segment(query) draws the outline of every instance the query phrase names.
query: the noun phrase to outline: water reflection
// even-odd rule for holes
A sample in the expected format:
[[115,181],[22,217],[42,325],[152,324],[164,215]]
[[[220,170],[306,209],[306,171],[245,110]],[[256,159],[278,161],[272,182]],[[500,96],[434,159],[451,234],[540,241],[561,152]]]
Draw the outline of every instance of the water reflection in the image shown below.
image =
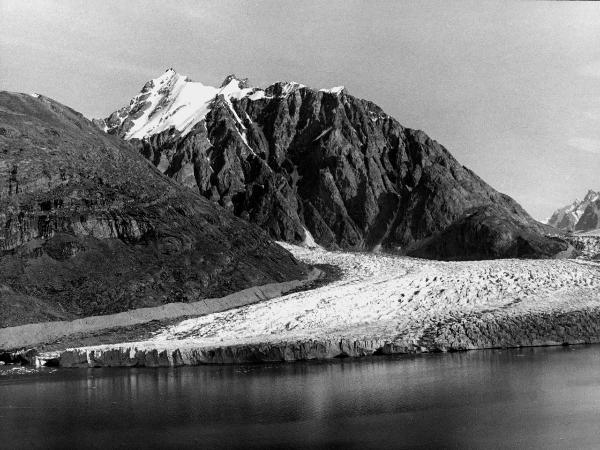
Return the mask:
[[62,370],[54,373],[0,378],[0,442],[22,446],[90,447],[241,446],[343,446],[413,448],[417,446],[474,447],[490,446],[495,447],[593,448],[600,446],[600,346],[473,352],[404,358],[380,358],[322,363],[303,363],[256,366],[197,367],[173,369],[112,369]]

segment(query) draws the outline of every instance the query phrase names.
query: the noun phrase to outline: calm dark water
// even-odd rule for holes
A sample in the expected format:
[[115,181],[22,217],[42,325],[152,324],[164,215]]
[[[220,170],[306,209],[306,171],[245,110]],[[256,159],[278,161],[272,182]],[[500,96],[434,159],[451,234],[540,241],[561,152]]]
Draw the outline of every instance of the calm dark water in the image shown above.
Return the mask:
[[482,351],[397,358],[373,358],[322,363],[300,363],[259,366],[196,367],[172,369],[104,369],[47,371],[32,374],[0,376],[0,448],[179,448],[186,447],[209,448],[327,447],[350,448],[600,448],[600,346],[498,351]]

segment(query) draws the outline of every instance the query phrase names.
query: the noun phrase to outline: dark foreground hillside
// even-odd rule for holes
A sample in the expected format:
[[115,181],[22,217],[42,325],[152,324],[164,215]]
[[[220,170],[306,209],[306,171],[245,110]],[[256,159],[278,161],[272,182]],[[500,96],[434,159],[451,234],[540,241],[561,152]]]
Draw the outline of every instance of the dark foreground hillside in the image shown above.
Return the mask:
[[120,138],[104,134],[80,114],[48,98],[0,92],[0,327],[32,322],[110,313],[141,307],[220,296],[255,285],[305,277],[306,267],[285,250],[271,241],[261,229],[242,220],[189,189],[164,176]]

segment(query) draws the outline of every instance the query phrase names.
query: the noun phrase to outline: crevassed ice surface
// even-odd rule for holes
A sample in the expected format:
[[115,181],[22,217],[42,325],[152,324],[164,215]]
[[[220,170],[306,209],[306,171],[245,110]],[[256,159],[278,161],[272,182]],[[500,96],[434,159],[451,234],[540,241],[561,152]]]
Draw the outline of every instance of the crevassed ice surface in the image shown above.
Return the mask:
[[[441,321],[485,312],[497,316],[549,313],[553,311],[575,311],[598,307],[600,303],[600,265],[594,262],[579,260],[498,260],[455,262],[434,261],[377,254],[332,252],[318,248],[304,248],[281,242],[297,258],[310,265],[325,264],[336,266],[343,271],[338,280],[311,290],[291,293],[280,297],[230,310],[189,319],[167,326],[145,341],[126,344],[132,348],[172,349],[189,347],[206,348],[219,346],[347,337],[352,339],[371,338],[394,340],[400,337],[417,342],[429,328]],[[107,346],[88,347],[92,349],[123,347],[122,343]]]

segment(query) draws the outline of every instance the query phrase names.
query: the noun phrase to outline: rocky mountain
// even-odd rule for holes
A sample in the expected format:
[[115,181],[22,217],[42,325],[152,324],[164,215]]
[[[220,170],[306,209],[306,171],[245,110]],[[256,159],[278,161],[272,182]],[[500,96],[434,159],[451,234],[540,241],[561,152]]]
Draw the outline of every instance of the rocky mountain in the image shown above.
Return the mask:
[[600,228],[600,192],[589,190],[583,200],[576,200],[571,204],[557,210],[548,221],[548,224],[561,230],[571,232],[575,231],[582,232],[598,229]]
[[102,132],[79,113],[44,96],[0,92],[0,327],[38,321],[62,319],[123,311],[134,308],[217,297],[255,285],[305,277],[306,267],[269,239],[266,233],[161,173],[124,140]]
[[561,237],[542,234],[538,232],[527,223],[522,221],[518,213],[511,213],[493,204],[471,209],[461,218],[443,230],[438,232],[418,243],[408,252],[413,256],[434,259],[457,260],[475,260],[505,258],[528,258],[551,257],[556,256],[560,253],[565,257],[575,256],[579,252],[571,246],[565,246],[565,242]]
[[[238,216],[259,225],[274,238],[291,242],[313,240],[328,248],[363,250],[379,249],[414,254],[436,233],[450,233],[457,228],[448,228],[478,208],[492,205],[485,214],[496,217],[487,224],[493,228],[502,221],[502,231],[489,233],[488,240],[470,243],[468,254],[461,248],[443,255],[423,251],[432,257],[470,258],[474,255],[514,256],[513,245],[520,239],[544,242],[545,252],[527,252],[532,256],[545,256],[564,250],[566,243],[544,237],[549,229],[531,218],[513,199],[496,191],[470,170],[462,165],[442,146],[421,131],[404,127],[372,102],[354,97],[343,87],[316,90],[294,82],[278,82],[264,89],[249,87],[248,82],[230,75],[218,89],[190,80],[170,69],[161,76],[148,82],[130,104],[96,123],[107,132],[127,139],[162,172],[188,187],[194,187],[205,197],[218,203]],[[497,245],[497,253],[484,249],[494,237],[501,238],[506,245]]]

